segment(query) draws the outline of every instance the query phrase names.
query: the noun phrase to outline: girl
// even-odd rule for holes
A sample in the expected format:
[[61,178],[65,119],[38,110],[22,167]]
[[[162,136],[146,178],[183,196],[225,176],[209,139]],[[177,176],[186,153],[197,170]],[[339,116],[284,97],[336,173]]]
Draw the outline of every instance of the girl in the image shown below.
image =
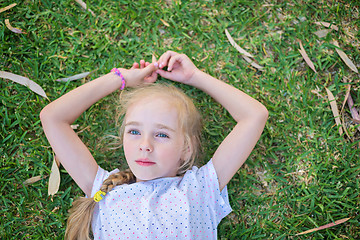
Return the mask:
[[[94,239],[216,239],[217,234],[216,229],[221,219],[231,212],[226,185],[245,161],[253,149],[261,134],[268,116],[266,108],[259,102],[237,89],[200,71],[186,55],[168,51],[161,56],[156,63],[146,63],[142,60],[139,64],[135,63],[131,69],[113,69],[112,72],[79,87],[46,106],[41,112],[40,116],[45,133],[58,159],[88,198],[81,198],[74,202],[68,222],[66,233],[66,239],[89,239],[90,223]],[[125,157],[130,169],[122,172],[115,170],[110,173],[99,167],[87,148],[70,126],[85,110],[100,99],[124,86],[136,89],[124,96],[121,104],[125,115],[120,131]],[[200,116],[192,102],[185,94],[171,86],[153,84],[159,75],[167,79],[193,86],[207,93],[228,110],[237,123],[235,127],[216,150],[211,160],[201,168],[193,167],[199,144]]]

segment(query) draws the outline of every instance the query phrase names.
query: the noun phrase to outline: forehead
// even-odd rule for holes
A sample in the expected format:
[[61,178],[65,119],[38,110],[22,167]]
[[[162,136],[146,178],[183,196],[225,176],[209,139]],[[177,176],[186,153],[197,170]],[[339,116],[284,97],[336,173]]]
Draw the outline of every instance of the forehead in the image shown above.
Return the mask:
[[143,124],[160,124],[165,125],[171,127],[175,129],[179,128],[178,114],[178,110],[174,103],[169,98],[159,97],[149,97],[140,100],[132,104],[128,109],[125,116],[125,124],[132,122],[137,122]]

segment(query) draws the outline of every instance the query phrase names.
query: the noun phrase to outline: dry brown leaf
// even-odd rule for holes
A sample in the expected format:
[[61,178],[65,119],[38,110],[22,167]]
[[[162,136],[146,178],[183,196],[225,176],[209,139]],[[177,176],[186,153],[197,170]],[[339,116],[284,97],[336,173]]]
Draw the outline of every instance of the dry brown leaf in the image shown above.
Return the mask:
[[60,182],[60,174],[59,169],[56,162],[56,158],[54,155],[54,159],[52,164],[51,173],[49,178],[48,189],[48,195],[53,195],[57,193],[59,188]]
[[329,22],[315,22],[313,23],[320,26],[324,26],[328,28],[330,27],[330,28],[335,30],[338,31],[338,27],[336,25],[328,23]]
[[42,179],[42,178],[39,174],[39,176],[32,177],[24,181],[23,184],[26,185],[34,183]]
[[243,58],[254,67],[261,71],[263,71],[264,66],[263,68],[263,66],[259,65],[251,59],[244,55],[242,55]]
[[60,162],[56,156],[54,158],[58,167],[59,169],[60,167]]
[[8,10],[13,7],[17,5],[17,3],[12,3],[14,4],[11,4],[5,7],[0,9],[0,13]]
[[8,79],[20,84],[28,87],[34,92],[46,98],[47,98],[46,94],[44,91],[38,84],[26,77],[21,76],[19,75],[4,71],[0,71],[0,78],[3,78]]
[[88,8],[87,7],[86,3],[81,0],[75,0],[80,6],[86,10],[88,10],[92,15],[93,16],[95,17],[96,16],[94,12]]
[[333,44],[338,48],[335,48],[335,49],[341,58],[350,69],[355,72],[358,73],[358,70],[355,65],[342,50],[339,49],[340,47],[337,41],[334,41]]
[[79,74],[69,77],[65,78],[61,78],[54,81],[58,81],[61,82],[59,81],[66,82],[76,80],[81,79],[87,76],[93,72],[86,72]]
[[20,29],[12,27],[9,21],[9,19],[5,19],[5,24],[8,29],[13,32],[16,33],[17,33],[21,34],[26,33]]
[[358,124],[360,124],[360,120],[357,120],[352,118],[351,120]]
[[330,103],[331,109],[333,113],[335,120],[336,123],[339,128],[339,132],[341,136],[343,133],[342,124],[340,118],[339,112],[337,106],[336,101],[333,94],[332,93],[328,88],[325,88],[327,92],[329,101]]
[[170,27],[170,26],[165,20],[161,19],[160,20],[165,26]]
[[321,230],[335,226],[345,222],[349,220],[351,218],[343,218],[345,219],[338,220],[333,223],[328,224],[321,226],[317,228],[312,229],[296,234],[296,236],[302,235],[313,232]]
[[[356,120],[360,121],[360,117],[358,112],[354,106],[354,103],[350,93],[349,94],[347,101],[348,105],[350,109],[350,113],[351,113],[353,119]],[[359,126],[357,128],[360,132],[360,126]]]
[[300,49],[298,49],[298,50],[302,56],[305,61],[312,70],[316,73],[316,71],[314,65],[308,56],[301,42],[302,41],[299,41]]
[[252,55],[239,46],[234,40],[229,33],[227,29],[225,29],[225,33],[229,41],[233,47],[237,49],[240,53],[248,57],[255,58]]
[[[346,135],[351,142],[353,142],[353,141],[348,132],[345,123],[343,126],[343,129]],[[344,115],[343,114],[341,115],[342,121],[344,124],[345,122]]]
[[331,29],[322,29],[324,30],[320,30],[313,33],[319,37],[319,38],[323,38],[324,37],[333,30]]
[[343,111],[344,107],[346,103],[350,93],[351,85],[347,85],[346,87],[347,89],[343,103],[340,111],[340,115]]

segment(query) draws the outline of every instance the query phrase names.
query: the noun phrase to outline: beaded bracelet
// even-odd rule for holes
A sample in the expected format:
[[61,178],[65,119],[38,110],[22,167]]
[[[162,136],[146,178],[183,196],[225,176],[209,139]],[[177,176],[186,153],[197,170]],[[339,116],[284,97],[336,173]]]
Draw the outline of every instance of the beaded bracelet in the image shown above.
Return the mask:
[[121,77],[122,83],[120,90],[123,90],[125,87],[125,80],[123,76],[119,70],[120,69],[114,68],[110,71],[113,72],[115,72],[115,74]]

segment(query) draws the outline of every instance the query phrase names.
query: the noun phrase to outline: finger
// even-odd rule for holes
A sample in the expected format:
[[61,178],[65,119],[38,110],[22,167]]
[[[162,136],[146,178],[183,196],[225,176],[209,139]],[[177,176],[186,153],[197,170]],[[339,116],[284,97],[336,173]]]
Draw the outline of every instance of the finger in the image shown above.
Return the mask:
[[144,60],[140,60],[140,67],[141,69],[145,67],[145,61]]
[[160,57],[158,62],[159,64],[159,68],[162,68],[168,65],[168,62],[171,57],[177,55],[178,53],[172,51],[168,51],[166,52]]
[[146,78],[144,77],[151,75],[155,70],[156,72],[157,68],[154,64],[155,63],[152,63],[150,64],[144,68],[142,69],[141,74],[142,78]]
[[157,72],[156,73],[160,75],[160,76],[165,78],[168,79],[172,80],[172,73],[170,72],[159,69],[155,71]]
[[179,55],[176,55],[170,58],[168,65],[168,71],[172,71],[174,66],[175,63],[176,65],[177,61],[180,65],[183,59],[183,55],[181,54],[177,54]]
[[158,62],[157,61],[157,60],[154,54],[152,54],[152,63]]
[[145,68],[146,67],[151,64],[148,62],[146,62],[145,64]]
[[135,69],[139,68],[139,64],[136,62],[134,62],[131,68],[131,69]]
[[151,75],[144,78],[144,82],[151,83],[155,82],[157,79],[157,75],[159,75],[155,72],[154,71]]

